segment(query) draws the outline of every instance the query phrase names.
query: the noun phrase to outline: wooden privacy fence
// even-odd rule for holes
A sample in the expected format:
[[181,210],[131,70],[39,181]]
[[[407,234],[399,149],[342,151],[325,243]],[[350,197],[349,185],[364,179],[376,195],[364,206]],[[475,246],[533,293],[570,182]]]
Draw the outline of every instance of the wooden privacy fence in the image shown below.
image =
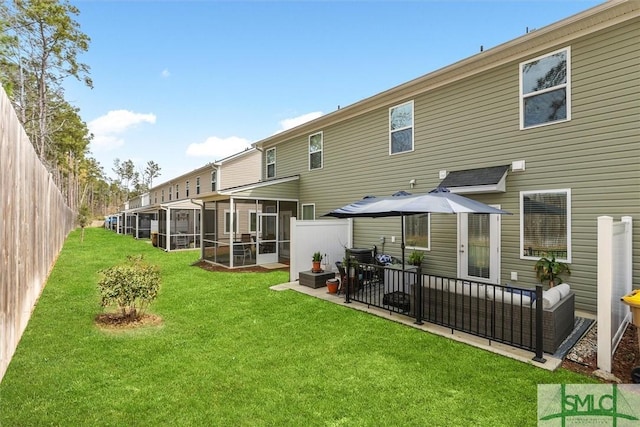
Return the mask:
[[29,320],[33,308],[46,282],[49,273],[63,245],[65,238],[74,227],[75,214],[67,205],[62,195],[53,182],[52,177],[40,161],[17,117],[4,90],[0,89],[0,377],[1,381]]

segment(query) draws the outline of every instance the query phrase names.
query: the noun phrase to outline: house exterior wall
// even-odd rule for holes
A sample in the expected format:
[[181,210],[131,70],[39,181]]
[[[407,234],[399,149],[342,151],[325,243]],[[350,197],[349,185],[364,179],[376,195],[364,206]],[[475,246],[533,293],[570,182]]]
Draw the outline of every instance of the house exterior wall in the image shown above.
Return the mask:
[[[260,169],[261,155],[259,151],[252,149],[238,154],[214,164],[208,164],[178,177],[169,180],[150,189],[149,194],[150,205],[158,204],[213,194],[211,171],[217,169],[217,191],[227,188],[249,184],[260,180]],[[200,193],[197,192],[197,183],[200,178]],[[178,198],[176,198],[176,185],[179,185]],[[189,196],[186,192],[187,182],[189,183]],[[162,199],[162,190],[166,196]],[[168,197],[171,188],[171,198]]]
[[264,186],[258,186],[254,188],[235,192],[233,193],[233,197],[267,200],[278,200],[276,199],[296,200],[299,193],[299,180],[293,180],[288,182],[284,182],[272,185]]
[[[379,104],[358,115],[347,115],[341,120],[339,111],[332,113],[337,119],[317,120],[304,127],[304,134],[269,138],[260,146],[264,150],[276,146],[276,178],[299,173],[299,204],[315,203],[316,217],[367,195],[389,195],[399,190],[424,193],[439,185],[439,170],[452,171],[509,164],[516,160],[526,160],[526,171],[507,173],[506,193],[478,194],[469,196],[487,204],[497,204],[514,215],[501,218],[501,283],[510,282],[511,272],[518,272],[518,285],[532,285],[536,283],[532,260],[520,258],[520,191],[571,189],[571,276],[566,279],[576,292],[576,308],[596,312],[597,217],[601,215],[640,217],[640,50],[637,43],[640,38],[640,19],[636,17],[591,33],[580,33],[569,41],[561,26],[556,29],[558,44],[546,43],[540,49],[526,49],[486,70],[438,86],[426,79],[423,89],[415,88],[410,96],[402,97],[403,86],[389,92],[389,97],[381,96]],[[520,130],[519,63],[565,47],[571,48],[571,121]],[[431,219],[431,247],[425,258],[425,268],[431,273],[455,277],[457,269],[457,220],[455,215],[432,214]],[[386,236],[385,252],[400,255],[400,218],[360,219],[353,222],[355,247],[381,245],[380,236]],[[389,108],[407,101],[414,101],[414,151],[389,156]],[[308,135],[323,131],[323,169],[310,171],[308,167]],[[640,287],[640,228],[636,226],[634,233],[634,287]],[[409,188],[410,179],[416,179],[415,188]],[[391,236],[397,236],[396,243],[391,243]]]
[[239,156],[222,163],[220,177],[219,189],[221,190],[256,182],[260,180],[261,171],[260,167],[261,163],[261,153],[257,150],[252,150],[249,152],[243,153]]
[[[214,166],[207,165],[175,178],[156,186],[149,190],[150,200],[151,205],[171,202],[188,198],[193,198],[197,196],[196,189],[197,178],[200,177],[200,194],[207,194],[211,193],[211,172]],[[176,194],[175,186],[179,185],[179,198],[175,198]],[[187,182],[189,182],[189,196],[186,195]],[[173,189],[171,199],[169,199],[169,188]],[[165,196],[163,201],[161,197],[163,189]]]
[[144,206],[144,195],[140,195],[128,201],[128,209],[135,209]]

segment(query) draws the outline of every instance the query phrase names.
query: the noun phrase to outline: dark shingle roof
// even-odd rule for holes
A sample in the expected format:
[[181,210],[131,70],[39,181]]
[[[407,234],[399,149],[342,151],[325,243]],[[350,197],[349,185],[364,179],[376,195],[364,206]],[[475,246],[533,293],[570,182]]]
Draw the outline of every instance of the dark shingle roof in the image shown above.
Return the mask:
[[471,169],[450,172],[442,181],[439,186],[442,187],[452,188],[469,186],[492,185],[498,184],[511,165],[502,165],[499,166]]

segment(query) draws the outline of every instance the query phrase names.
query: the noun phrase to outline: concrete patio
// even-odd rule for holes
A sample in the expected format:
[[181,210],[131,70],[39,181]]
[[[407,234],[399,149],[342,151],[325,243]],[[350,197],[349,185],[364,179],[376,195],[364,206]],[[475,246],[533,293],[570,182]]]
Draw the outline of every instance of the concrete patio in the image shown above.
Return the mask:
[[291,290],[330,302],[342,305],[348,308],[361,311],[387,319],[411,327],[451,339],[507,357],[551,371],[555,370],[562,365],[562,359],[546,353],[544,355],[546,363],[540,363],[533,360],[535,353],[496,342],[426,322],[421,325],[416,324],[413,318],[374,307],[368,307],[364,304],[356,302],[345,303],[344,295],[329,294],[326,287],[321,287],[316,289],[301,285],[296,281],[272,286],[271,290],[278,291]]

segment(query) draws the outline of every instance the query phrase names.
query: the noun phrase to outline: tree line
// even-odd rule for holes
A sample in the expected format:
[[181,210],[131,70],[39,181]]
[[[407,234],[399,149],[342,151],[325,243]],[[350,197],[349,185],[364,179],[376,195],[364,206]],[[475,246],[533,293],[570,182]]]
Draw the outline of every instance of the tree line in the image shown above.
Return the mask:
[[66,0],[13,0],[0,3],[0,81],[12,104],[36,152],[73,210],[78,211],[82,209],[94,217],[118,211],[125,200],[148,191],[154,179],[160,175],[160,166],[151,160],[141,169],[136,170],[136,165],[130,160],[115,160],[113,171],[116,175],[115,179],[108,178],[101,164],[90,154],[89,145],[93,137],[80,115],[80,111],[65,99],[63,82],[69,78],[74,78],[93,89],[89,66],[78,60],[79,55],[89,50],[90,38],[82,32],[75,18],[81,11]]

